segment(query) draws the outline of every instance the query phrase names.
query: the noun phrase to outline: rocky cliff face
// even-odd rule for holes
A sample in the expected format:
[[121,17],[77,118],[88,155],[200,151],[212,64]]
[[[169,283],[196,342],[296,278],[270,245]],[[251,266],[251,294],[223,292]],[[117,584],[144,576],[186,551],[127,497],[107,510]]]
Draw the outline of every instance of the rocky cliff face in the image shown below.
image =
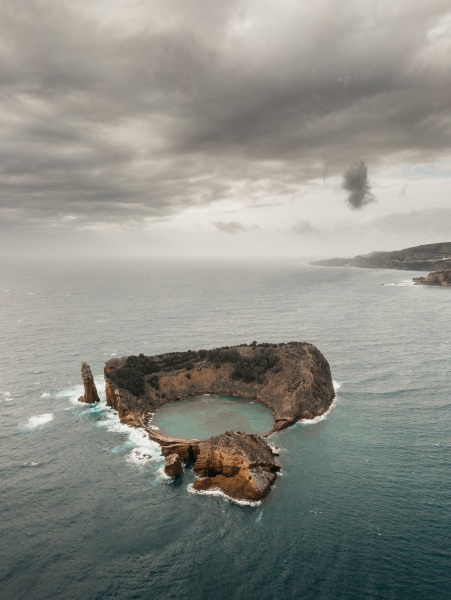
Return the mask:
[[150,438],[159,443],[165,462],[166,473],[174,477],[181,473],[181,463],[191,463],[198,476],[193,487],[199,491],[218,489],[236,500],[258,501],[268,493],[280,467],[275,461],[273,451],[261,436],[230,432],[204,440],[190,440],[171,437],[147,426],[148,417],[159,407],[168,402],[203,394],[234,395],[254,399],[272,410],[275,423],[270,433],[281,430],[301,419],[311,419],[326,412],[335,397],[329,364],[317,348],[307,343],[292,342],[287,344],[253,344],[210,350],[192,351],[153,356],[125,357],[109,360],[105,366],[106,397],[108,405],[116,409],[122,421],[132,426],[145,428]]
[[199,476],[192,485],[196,491],[205,491],[217,489],[236,500],[256,501],[260,500],[267,495],[276,478],[276,473],[281,469],[274,457],[274,451],[261,436],[236,432],[226,432],[218,436],[214,436],[206,440],[189,440],[168,436],[156,430],[148,429],[149,437],[160,444],[162,453],[165,458],[165,471],[167,475],[175,477],[182,473],[181,463],[193,463],[193,470]]
[[82,379],[84,387],[84,395],[79,398],[79,401],[82,402],[93,404],[100,401],[94,381],[90,367],[86,362],[83,362],[81,369]]
[[228,432],[214,437],[199,443],[199,452],[193,469],[199,476],[193,484],[194,489],[200,491],[219,489],[229,496],[237,500],[258,501],[267,495],[276,478],[276,472],[281,469],[275,461],[271,449],[267,443],[259,436],[233,432]]
[[415,285],[423,285],[444,287],[451,286],[451,270],[443,270],[429,273],[426,277],[414,278]]

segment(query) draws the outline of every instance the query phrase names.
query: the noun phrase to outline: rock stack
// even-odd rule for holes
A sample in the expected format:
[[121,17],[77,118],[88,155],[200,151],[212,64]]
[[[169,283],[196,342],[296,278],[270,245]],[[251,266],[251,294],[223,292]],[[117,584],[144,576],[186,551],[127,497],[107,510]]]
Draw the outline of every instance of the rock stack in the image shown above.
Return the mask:
[[90,366],[84,361],[81,368],[82,379],[84,387],[84,395],[79,398],[79,401],[85,403],[94,404],[100,401],[94,381]]

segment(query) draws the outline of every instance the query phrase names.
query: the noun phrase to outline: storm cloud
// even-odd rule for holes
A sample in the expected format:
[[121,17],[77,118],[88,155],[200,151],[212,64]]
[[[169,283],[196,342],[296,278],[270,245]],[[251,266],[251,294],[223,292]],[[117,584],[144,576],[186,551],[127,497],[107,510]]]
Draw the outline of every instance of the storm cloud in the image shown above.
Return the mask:
[[356,209],[360,209],[364,206],[375,201],[375,198],[371,191],[371,187],[368,176],[368,170],[366,165],[362,160],[348,167],[344,174],[342,184],[342,188],[348,192],[347,201],[351,208]]
[[[163,221],[225,201],[251,207],[291,201],[300,186],[324,175],[339,177],[356,156],[364,156],[372,169],[388,160],[402,164],[431,161],[450,151],[451,89],[451,20],[448,0],[412,4],[409,0],[397,0],[389,7],[381,0],[368,3],[325,0],[319,4],[289,2],[276,5],[268,0],[236,0],[220,3],[209,0],[125,1],[114,2],[17,0],[0,5],[0,220],[12,227],[14,222],[64,228],[103,226],[133,227],[138,223]],[[371,200],[366,166],[362,163],[345,172],[344,185],[351,208],[361,208]],[[234,233],[234,220],[214,223],[219,230]]]

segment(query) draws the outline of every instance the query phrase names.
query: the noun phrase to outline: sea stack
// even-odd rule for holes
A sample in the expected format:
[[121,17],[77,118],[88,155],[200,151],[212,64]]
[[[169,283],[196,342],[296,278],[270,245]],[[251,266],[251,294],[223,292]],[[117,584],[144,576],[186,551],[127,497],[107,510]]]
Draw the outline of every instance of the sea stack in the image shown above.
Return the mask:
[[90,366],[85,362],[82,363],[81,371],[82,379],[84,387],[84,395],[79,398],[79,401],[85,403],[94,404],[100,401],[94,381]]

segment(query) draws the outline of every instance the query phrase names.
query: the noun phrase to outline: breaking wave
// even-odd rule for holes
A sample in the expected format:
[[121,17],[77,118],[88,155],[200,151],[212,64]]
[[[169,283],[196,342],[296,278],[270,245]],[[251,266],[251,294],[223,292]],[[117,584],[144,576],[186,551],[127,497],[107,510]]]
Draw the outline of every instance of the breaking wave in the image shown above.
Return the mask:
[[242,506],[246,506],[257,507],[261,505],[263,501],[252,501],[238,500],[230,497],[223,492],[218,489],[206,490],[195,490],[192,483],[187,486],[188,492],[193,494],[213,496],[218,496],[229,502]]
[[37,415],[30,417],[26,425],[26,428],[30,429],[34,429],[49,422],[53,420],[54,416],[53,413],[44,413],[46,414]]
[[[316,417],[312,419],[302,419],[297,422],[298,425],[306,426],[307,425],[313,425],[318,423],[326,419],[334,408],[336,407],[337,402],[339,398],[337,394],[326,412],[321,415]],[[333,380],[333,386],[336,394],[341,387],[341,383],[337,382],[338,381]]]

